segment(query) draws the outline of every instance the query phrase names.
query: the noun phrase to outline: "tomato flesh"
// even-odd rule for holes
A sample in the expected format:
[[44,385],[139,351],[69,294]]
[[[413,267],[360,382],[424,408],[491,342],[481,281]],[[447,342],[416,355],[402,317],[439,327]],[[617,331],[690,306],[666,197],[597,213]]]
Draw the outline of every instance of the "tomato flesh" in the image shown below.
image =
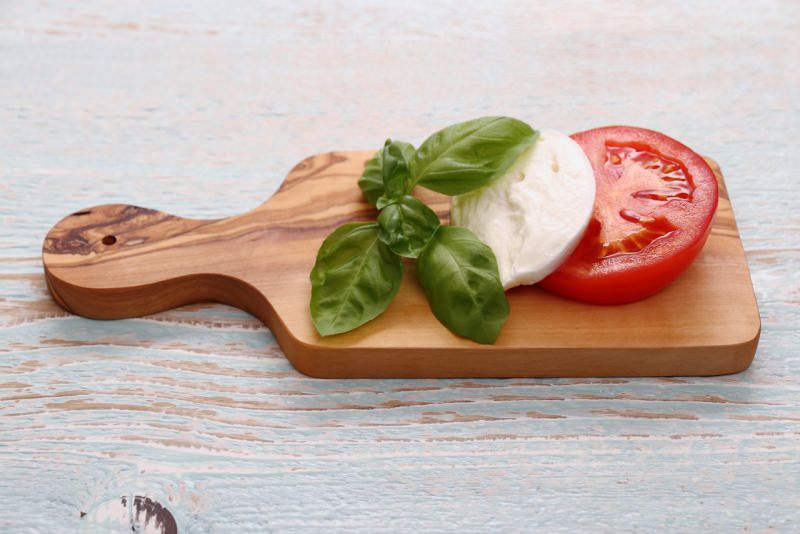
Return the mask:
[[618,304],[643,299],[661,290],[685,270],[701,250],[709,233],[717,205],[718,189],[715,175],[703,158],[681,143],[655,131],[632,127],[612,126],[576,133],[571,136],[583,149],[592,165],[597,183],[597,189],[594,212],[582,240],[569,258],[553,273],[538,284],[545,289],[571,299],[600,304]]

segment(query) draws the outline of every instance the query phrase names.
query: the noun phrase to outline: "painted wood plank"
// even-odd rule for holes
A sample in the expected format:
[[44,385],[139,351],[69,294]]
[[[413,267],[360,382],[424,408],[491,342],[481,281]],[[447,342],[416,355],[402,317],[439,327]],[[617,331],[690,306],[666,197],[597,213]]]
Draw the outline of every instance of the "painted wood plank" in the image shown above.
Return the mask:
[[[120,498],[148,497],[168,509],[180,532],[435,531],[629,531],[794,532],[800,522],[800,199],[795,188],[800,130],[799,5],[794,2],[741,3],[709,2],[480,3],[276,3],[265,7],[243,2],[184,4],[91,1],[79,3],[4,3],[0,8],[0,439],[0,529],[4,532],[102,531],[112,524],[131,524]],[[517,115],[540,127],[573,131],[609,123],[629,123],[661,130],[716,158],[724,169],[762,313],[763,335],[753,367],[740,375],[704,379],[540,380],[314,380],[295,373],[260,322],[230,307],[198,305],[135,320],[99,323],[67,315],[48,299],[39,262],[41,238],[62,215],[81,206],[128,200],[188,217],[210,218],[231,215],[253,207],[273,191],[290,167],[308,153],[377,146],[389,135],[417,141],[444,124],[490,112]]]

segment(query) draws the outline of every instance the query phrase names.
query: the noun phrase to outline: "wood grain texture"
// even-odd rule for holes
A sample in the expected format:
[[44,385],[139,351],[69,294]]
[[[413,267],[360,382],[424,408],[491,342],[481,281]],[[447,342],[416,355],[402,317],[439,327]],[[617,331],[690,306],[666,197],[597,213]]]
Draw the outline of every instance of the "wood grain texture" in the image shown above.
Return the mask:
[[[313,327],[309,313],[310,285],[308,277],[323,239],[342,223],[375,219],[376,211],[364,201],[356,182],[374,151],[330,152],[307,158],[293,168],[273,197],[247,213],[225,219],[203,221],[183,218],[150,209],[120,204],[89,207],[65,217],[48,232],[43,245],[43,261],[49,292],[64,309],[90,318],[115,319],[141,316],[200,301],[215,301],[238,307],[261,319],[274,334],[289,361],[302,373],[323,378],[395,378],[681,376],[727,374],[745,370],[753,360],[760,333],[760,319],[740,238],[718,164],[710,162],[721,185],[719,204],[712,231],[700,255],[686,272],[668,288],[646,300],[622,306],[597,306],[566,300],[535,287],[523,287],[507,292],[511,313],[496,343],[484,346],[451,333],[433,317],[412,265],[407,263],[400,292],[384,314],[350,333],[322,338]],[[416,192],[447,224],[451,198],[420,189]]]
[[[121,496],[144,496],[168,508],[180,532],[369,532],[381,531],[478,532],[796,532],[800,521],[800,197],[797,193],[800,68],[800,6],[795,2],[656,2],[416,3],[245,3],[88,2],[0,2],[0,439],[0,529],[4,532],[97,532],[120,517]],[[195,219],[221,218],[245,212],[278,187],[288,168],[310,153],[379,146],[387,135],[418,142],[437,127],[478,115],[501,113],[567,132],[615,122],[658,129],[717,159],[724,170],[758,299],[763,329],[756,360],[744,374],[707,378],[316,381],[292,370],[269,331],[254,317],[224,306],[195,305],[127,321],[92,321],[67,314],[51,301],[42,279],[41,236],[75,207],[128,202]]]

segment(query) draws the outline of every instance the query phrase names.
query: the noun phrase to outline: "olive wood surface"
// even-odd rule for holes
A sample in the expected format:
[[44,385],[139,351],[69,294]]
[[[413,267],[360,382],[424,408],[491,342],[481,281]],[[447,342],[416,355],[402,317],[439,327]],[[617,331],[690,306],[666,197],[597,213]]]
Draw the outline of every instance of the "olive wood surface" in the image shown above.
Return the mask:
[[[710,160],[720,182],[720,204],[711,234],[700,256],[681,277],[659,294],[640,302],[617,306],[588,305],[560,298],[535,287],[520,287],[507,292],[512,312],[495,345],[481,345],[452,334],[435,319],[416,280],[413,263],[407,263],[402,287],[385,314],[350,333],[323,338],[315,331],[309,316],[310,272],[321,241],[336,227],[348,221],[373,219],[376,213],[362,198],[356,182],[372,152],[333,152],[311,156],[295,166],[272,198],[246,214],[218,220],[185,219],[151,209],[121,204],[104,205],[78,211],[64,218],[48,233],[43,246],[43,261],[49,290],[56,301],[67,310],[94,319],[115,319],[145,315],[198,301],[217,301],[244,309],[262,320],[274,333],[287,358],[301,372],[316,377],[582,377],[711,375],[732,373],[747,369],[754,356],[760,333],[760,318],[741,242],[719,167]],[[446,221],[449,214],[448,198],[425,190],[415,191]]]

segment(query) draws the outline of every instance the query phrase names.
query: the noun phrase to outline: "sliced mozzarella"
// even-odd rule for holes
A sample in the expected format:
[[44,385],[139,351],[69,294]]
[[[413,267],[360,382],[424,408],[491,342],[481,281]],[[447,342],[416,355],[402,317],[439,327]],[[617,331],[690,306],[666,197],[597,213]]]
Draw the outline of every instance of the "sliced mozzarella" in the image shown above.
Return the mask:
[[506,290],[519,285],[536,283],[555,270],[575,248],[583,235],[592,214],[595,195],[595,178],[589,161],[579,145],[569,137],[556,131],[543,131],[536,145],[527,153],[504,175],[487,187],[453,198],[451,208],[452,224],[468,228],[492,249],[496,255],[501,282]]

